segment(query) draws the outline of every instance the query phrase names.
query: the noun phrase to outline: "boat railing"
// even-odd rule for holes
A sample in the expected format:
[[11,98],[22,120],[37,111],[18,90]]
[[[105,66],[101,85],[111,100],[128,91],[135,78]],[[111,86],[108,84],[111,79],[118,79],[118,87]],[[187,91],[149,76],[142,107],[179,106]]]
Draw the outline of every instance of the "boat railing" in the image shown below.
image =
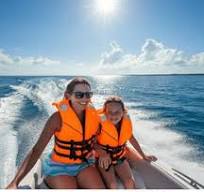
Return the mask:
[[179,171],[176,169],[172,168],[173,172],[174,170],[174,175],[175,175],[185,182],[192,186],[193,188],[198,189],[204,189],[204,185],[203,185],[196,181],[192,178]]

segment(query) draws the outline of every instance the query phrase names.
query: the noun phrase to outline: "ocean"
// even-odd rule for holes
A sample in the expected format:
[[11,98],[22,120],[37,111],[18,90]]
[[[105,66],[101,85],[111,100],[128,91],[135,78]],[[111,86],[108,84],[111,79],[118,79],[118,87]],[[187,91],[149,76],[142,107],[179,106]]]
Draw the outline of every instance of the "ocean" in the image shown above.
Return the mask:
[[[204,84],[204,75],[129,75],[125,76],[98,76],[86,77],[90,80],[94,93],[93,102],[96,108],[101,107],[106,97],[110,95],[117,95],[123,98],[127,107],[133,123],[134,129],[134,135],[137,139],[146,153],[154,155],[158,157],[159,161],[172,167],[177,169],[204,184]],[[41,77],[31,76],[1,76],[0,79],[0,168],[0,188],[4,188],[13,177],[16,169],[25,157],[27,153],[32,147],[38,138],[48,117],[55,111],[52,105],[53,102],[61,99],[66,86],[68,82],[72,77],[56,76],[46,76]],[[52,148],[53,141],[52,140],[45,150],[47,154]]]

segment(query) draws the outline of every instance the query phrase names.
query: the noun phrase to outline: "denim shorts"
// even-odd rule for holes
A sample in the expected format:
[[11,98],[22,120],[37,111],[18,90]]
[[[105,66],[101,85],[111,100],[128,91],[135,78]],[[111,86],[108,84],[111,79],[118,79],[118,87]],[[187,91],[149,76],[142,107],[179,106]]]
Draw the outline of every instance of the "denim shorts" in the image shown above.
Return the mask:
[[61,175],[76,176],[84,169],[90,166],[95,164],[95,159],[92,158],[88,159],[87,158],[88,162],[77,163],[73,164],[68,164],[60,163],[56,162],[51,159],[51,154],[44,159],[42,163],[42,167],[43,175],[46,176],[56,176]]

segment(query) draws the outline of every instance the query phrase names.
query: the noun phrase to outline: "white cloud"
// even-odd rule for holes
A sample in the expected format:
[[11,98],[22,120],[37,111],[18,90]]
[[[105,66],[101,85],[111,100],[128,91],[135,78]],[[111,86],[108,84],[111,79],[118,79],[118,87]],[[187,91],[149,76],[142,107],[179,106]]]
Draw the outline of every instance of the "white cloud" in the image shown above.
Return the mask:
[[29,57],[15,56],[11,55],[0,49],[0,75],[85,75],[89,74],[88,75],[92,74],[92,66],[87,62],[83,62],[71,59],[68,60],[63,62],[61,61],[52,59],[48,57],[39,56],[37,57],[32,57],[34,56]]
[[[77,65],[75,66],[80,67],[85,67],[85,63],[80,62],[75,64]],[[72,62],[75,63],[75,62],[76,61]]]
[[19,57],[14,58],[14,63],[16,63],[28,65],[49,65],[56,64],[60,64],[60,61],[54,60],[52,60],[46,57],[27,57],[23,58],[19,56]]
[[111,50],[108,52],[103,53],[101,57],[102,57],[102,59],[100,63],[101,65],[105,65],[114,64],[118,62],[121,62],[122,56],[123,58],[124,53],[122,49],[120,47],[116,42],[113,42],[110,44]]
[[204,52],[203,52],[189,56],[182,51],[165,46],[164,44],[153,39],[147,39],[142,47],[140,52],[138,55],[134,54],[128,54],[122,49],[118,43],[114,42],[110,44],[110,50],[102,55],[97,70],[99,74],[102,71],[104,73],[116,74],[120,73],[144,73],[142,74],[154,73],[204,73]]
[[198,65],[196,64],[200,65],[204,65],[204,52],[200,52],[202,53],[195,54],[191,57],[190,62],[193,64],[195,64]]
[[144,43],[140,50],[138,54],[129,53],[124,49],[115,41],[111,42],[108,50],[101,54],[101,56],[97,65],[89,62],[90,61],[83,61],[69,60],[64,62],[46,57],[41,56],[35,57],[31,56],[31,57],[14,56],[7,53],[4,50],[0,49],[0,75],[69,75],[83,75],[106,74],[114,75],[121,74],[155,74],[184,73],[204,73],[204,52],[196,53],[192,55],[187,55],[184,51],[169,47],[160,42],[153,39],[147,39]]
[[110,45],[110,49],[108,52],[104,52],[101,56],[101,61],[100,59],[99,65],[98,65],[96,70],[103,71],[103,72],[112,74],[114,72],[109,70],[115,69],[114,70],[122,69],[126,68],[126,69],[132,65],[136,58],[135,56],[130,54],[126,54],[122,48],[115,42],[111,42]]
[[8,75],[17,74],[21,75],[30,74],[37,74],[35,75],[42,74],[50,74],[50,73],[53,68],[57,68],[58,65],[62,63],[60,61],[51,59],[47,57],[41,57],[43,56],[35,57],[26,57],[16,56],[12,56],[2,50],[0,50],[0,75]]
[[13,62],[13,60],[8,54],[4,53],[4,51],[0,49],[0,64],[12,64]]
[[4,50],[0,50],[0,64],[6,65],[11,64],[19,64],[23,65],[21,64],[30,65],[45,65],[60,64],[60,61],[54,60],[48,59],[50,58],[40,56],[38,57],[31,57],[11,56],[3,51]]
[[11,55],[0,49],[0,75],[86,75],[90,75],[92,71],[92,67],[88,62],[84,62],[78,61],[71,59],[68,60],[63,62],[61,61],[52,59],[48,57],[39,56],[37,57],[30,56],[30,57],[15,56]]
[[176,65],[180,64],[185,65],[187,61],[187,57],[185,56],[183,52],[175,49],[169,48],[165,46],[161,43],[153,39],[147,39],[141,50],[141,54],[139,55],[137,59],[138,63],[143,64],[163,65]]

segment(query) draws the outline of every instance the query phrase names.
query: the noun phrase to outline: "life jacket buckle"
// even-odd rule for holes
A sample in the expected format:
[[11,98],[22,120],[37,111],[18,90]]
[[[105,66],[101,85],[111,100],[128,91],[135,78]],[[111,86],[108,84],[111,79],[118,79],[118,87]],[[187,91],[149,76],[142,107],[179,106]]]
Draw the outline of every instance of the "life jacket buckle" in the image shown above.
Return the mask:
[[70,142],[70,159],[72,159],[76,160],[77,159],[76,154],[74,148],[74,142],[72,139]]

